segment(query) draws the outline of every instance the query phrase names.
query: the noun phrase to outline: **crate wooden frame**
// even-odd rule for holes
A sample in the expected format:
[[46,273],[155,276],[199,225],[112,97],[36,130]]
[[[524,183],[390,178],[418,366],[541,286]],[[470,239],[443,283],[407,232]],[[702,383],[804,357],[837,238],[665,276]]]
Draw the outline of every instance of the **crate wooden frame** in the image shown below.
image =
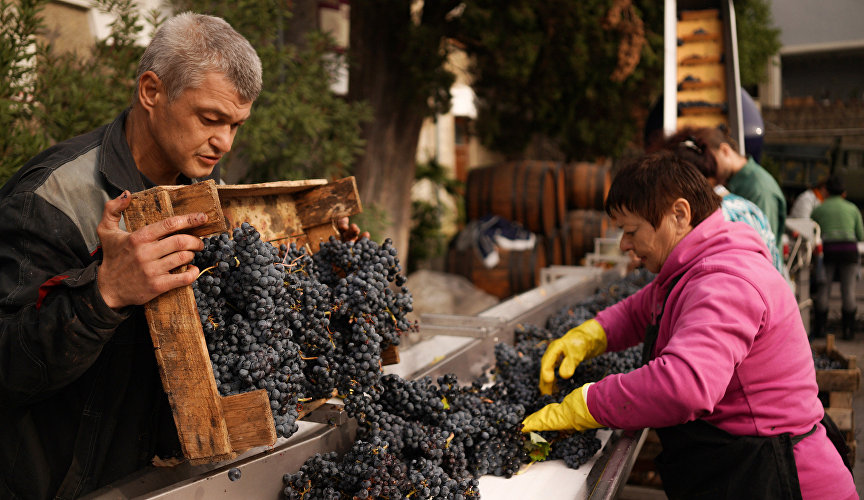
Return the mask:
[[819,392],[828,394],[828,404],[824,410],[836,424],[839,430],[845,435],[847,445],[850,450],[850,458],[853,464],[855,459],[857,444],[855,436],[853,402],[853,395],[859,389],[861,382],[861,371],[857,364],[856,355],[845,355],[836,348],[835,338],[834,334],[828,334],[824,345],[811,345],[814,353],[825,355],[833,359],[842,361],[847,368],[841,369],[816,370],[816,378]]
[[[264,389],[225,397],[219,396],[191,286],[185,286],[160,295],[144,306],[163,385],[171,406],[184,457],[193,465],[228,460],[251,448],[274,445],[277,438],[268,395]],[[202,237],[228,231],[244,222],[253,224],[265,240],[275,244],[295,242],[314,253],[331,236],[338,235],[336,220],[361,213],[362,209],[354,177],[350,177],[332,182],[319,179],[244,185],[221,185],[208,181],[185,186],[160,186],[134,194],[124,216],[126,227],[130,232],[172,216],[198,212],[206,213],[209,221],[189,233]],[[304,404],[300,416],[323,404],[325,399]],[[384,364],[398,362],[398,353],[393,349],[384,356]]]

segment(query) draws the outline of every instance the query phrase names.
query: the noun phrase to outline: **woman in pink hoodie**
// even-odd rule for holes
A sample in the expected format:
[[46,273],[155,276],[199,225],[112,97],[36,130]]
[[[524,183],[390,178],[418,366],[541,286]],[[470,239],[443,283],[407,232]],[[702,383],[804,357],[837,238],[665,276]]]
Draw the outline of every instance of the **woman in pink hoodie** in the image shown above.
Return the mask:
[[622,231],[621,250],[634,251],[648,270],[658,274],[649,285],[549,344],[543,359],[540,386],[545,394],[554,390],[555,371],[569,379],[580,362],[607,350],[616,351],[644,342],[643,366],[629,373],[612,375],[573,391],[559,404],[551,404],[524,419],[524,430],[583,430],[601,427],[621,429],[655,428],[664,447],[656,462],[669,498],[847,499],[858,498],[850,471],[826,433],[811,351],[795,298],[756,233],[744,224],[724,221],[719,199],[695,167],[665,152],[644,157],[619,171],[606,200],[606,211]]

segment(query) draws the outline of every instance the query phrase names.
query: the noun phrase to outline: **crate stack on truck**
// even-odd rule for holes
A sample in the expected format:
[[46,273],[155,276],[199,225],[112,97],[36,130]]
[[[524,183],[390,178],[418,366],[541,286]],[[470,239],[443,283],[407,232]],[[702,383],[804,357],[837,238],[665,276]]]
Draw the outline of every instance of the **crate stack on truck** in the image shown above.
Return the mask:
[[853,397],[860,387],[861,379],[861,371],[857,364],[856,356],[845,354],[838,349],[833,334],[828,334],[824,341],[814,341],[812,347],[816,364],[816,378],[820,393],[820,398],[825,408],[825,412],[829,415],[845,438],[848,447],[850,451],[850,461],[854,464],[856,455],[857,441],[855,437]]

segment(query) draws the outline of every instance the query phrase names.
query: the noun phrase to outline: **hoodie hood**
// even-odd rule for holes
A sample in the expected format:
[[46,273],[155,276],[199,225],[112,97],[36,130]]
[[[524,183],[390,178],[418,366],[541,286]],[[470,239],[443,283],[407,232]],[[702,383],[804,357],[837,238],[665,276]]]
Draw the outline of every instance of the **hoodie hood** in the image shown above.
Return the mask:
[[676,246],[663,264],[655,280],[661,290],[666,290],[673,279],[701,264],[734,265],[737,260],[733,256],[752,253],[761,255],[773,270],[773,265],[769,251],[755,230],[743,222],[728,222],[723,218],[722,210],[718,209],[694,228]]

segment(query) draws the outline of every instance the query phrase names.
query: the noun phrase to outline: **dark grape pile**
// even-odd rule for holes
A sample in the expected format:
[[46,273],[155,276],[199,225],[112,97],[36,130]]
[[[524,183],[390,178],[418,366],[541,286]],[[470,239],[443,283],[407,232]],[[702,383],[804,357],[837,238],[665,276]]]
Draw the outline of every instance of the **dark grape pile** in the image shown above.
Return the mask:
[[[530,461],[520,427],[525,416],[549,403],[558,402],[568,393],[586,382],[598,380],[608,374],[630,371],[641,363],[641,345],[619,353],[607,353],[582,363],[570,380],[558,380],[559,392],[556,396],[541,396],[538,387],[540,360],[549,340],[559,337],[603,308],[634,293],[654,277],[644,272],[637,272],[548,319],[546,329],[528,324],[516,331],[516,345],[498,344],[495,348],[496,365],[491,372],[467,385],[461,385],[454,375],[446,375],[433,382],[429,377],[407,381],[396,375],[384,375],[371,390],[364,391],[357,402],[358,439],[343,458],[334,453],[312,456],[298,472],[283,476],[284,496],[289,499],[354,498],[468,499],[478,497],[478,478],[486,474],[509,477]],[[601,443],[594,430],[583,433],[545,432],[539,434],[551,444],[548,459],[562,459],[569,467],[577,468],[596,454]]]
[[357,411],[360,398],[377,384],[380,373],[381,352],[392,345],[398,345],[401,334],[413,328],[405,318],[413,305],[391,240],[379,245],[368,238],[346,243],[331,237],[313,257],[294,245],[277,248],[264,240],[253,226],[245,222],[229,235],[225,233],[204,239],[204,248],[192,262],[203,271],[193,288],[218,389],[223,396],[261,389],[268,391],[278,436],[287,437],[297,431],[298,402],[332,396],[334,391],[346,396],[346,408],[352,415]]
[[843,360],[830,357],[825,353],[814,352],[813,355],[815,370],[825,370],[844,369],[848,368],[849,363]]

